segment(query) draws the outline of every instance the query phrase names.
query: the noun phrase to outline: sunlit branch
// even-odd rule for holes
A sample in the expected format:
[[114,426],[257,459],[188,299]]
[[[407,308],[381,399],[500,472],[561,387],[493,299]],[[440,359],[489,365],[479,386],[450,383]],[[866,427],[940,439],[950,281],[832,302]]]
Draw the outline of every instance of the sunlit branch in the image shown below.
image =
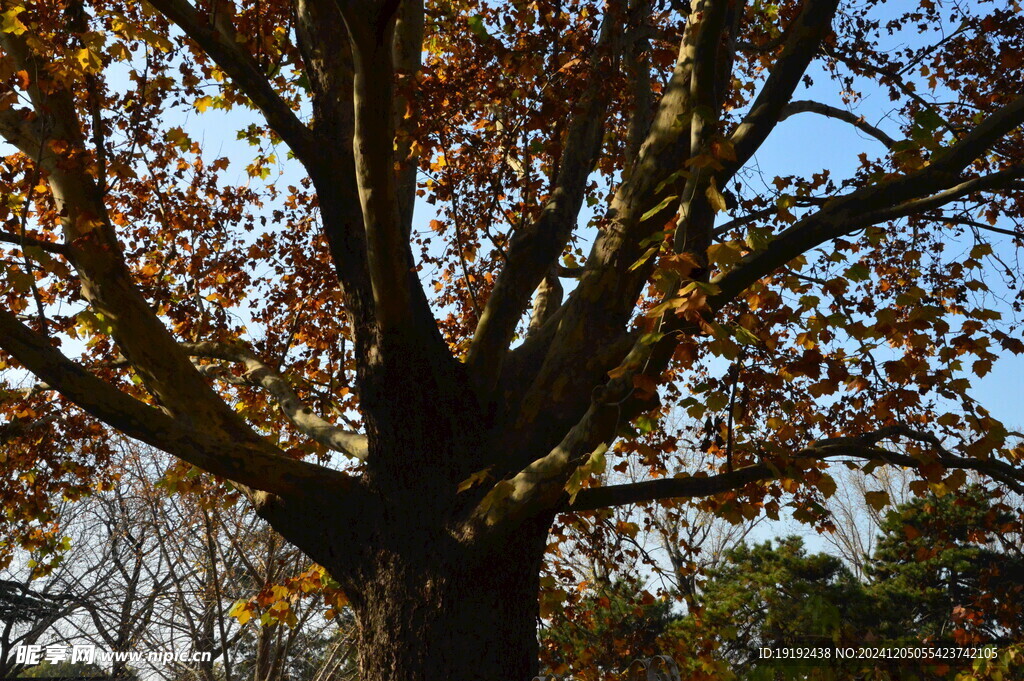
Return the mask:
[[745,256],[734,268],[715,278],[714,282],[722,290],[708,300],[713,309],[718,309],[753,283],[798,256],[826,242],[866,227],[939,207],[975,192],[1003,188],[1011,181],[1024,176],[1024,167],[1017,167],[966,180],[960,178],[963,169],[1003,135],[1024,123],[1024,96],[993,113],[955,145],[937,155],[931,164],[919,171],[878,184],[865,186],[828,202],[818,211],[800,220],[773,239],[765,249]]
[[400,213],[398,194],[398,179],[395,172],[395,68],[393,47],[397,2],[369,2],[358,7],[353,2],[338,2],[350,36],[354,60],[354,135],[353,144],[358,192],[366,235],[366,253],[375,314],[380,330],[386,334],[406,334],[420,311],[413,308],[426,304],[412,290],[417,283],[411,272],[413,266],[411,253]]
[[349,479],[344,474],[316,465],[284,457],[275,447],[255,435],[250,439],[231,439],[216,431],[199,430],[135,399],[100,379],[66,357],[51,345],[49,339],[31,330],[6,310],[0,309],[0,347],[35,375],[87,413],[132,437],[165,451],[214,474],[256,489],[278,494],[299,494],[306,490],[323,485],[326,479],[340,484]]
[[585,186],[602,149],[605,117],[610,95],[605,83],[606,73],[601,59],[610,55],[617,64],[620,44],[612,39],[620,29],[612,24],[621,19],[621,3],[610,3],[591,62],[590,82],[571,118],[554,188],[535,222],[514,235],[507,248],[507,260],[481,316],[466,361],[468,367],[476,373],[481,386],[492,386],[500,374],[504,356],[530,298],[562,251],[574,228],[583,202]]
[[[878,445],[885,440],[895,441],[902,438],[925,444],[931,449],[936,461],[946,468],[970,470],[989,476],[1019,493],[1024,491],[1024,471],[997,460],[984,460],[957,456],[948,452],[934,435],[902,426],[890,426],[858,437],[834,438],[814,442],[794,454],[792,458],[819,461],[841,458],[881,461],[887,464],[916,469],[926,464],[928,460],[894,452]],[[757,464],[726,473],[702,477],[669,477],[641,482],[584,489],[579,492],[574,502],[565,504],[565,510],[588,510],[654,501],[661,499],[701,497],[741,488],[753,482],[773,480],[780,477],[779,465]]]
[[316,414],[302,402],[283,376],[241,343],[195,342],[181,345],[191,356],[222,360],[242,364],[246,370],[239,380],[231,374],[215,375],[215,377],[227,379],[232,383],[259,387],[267,391],[275,400],[283,413],[295,426],[298,430],[329,449],[342,452],[357,459],[365,459],[367,452],[367,442],[364,436],[341,429]]

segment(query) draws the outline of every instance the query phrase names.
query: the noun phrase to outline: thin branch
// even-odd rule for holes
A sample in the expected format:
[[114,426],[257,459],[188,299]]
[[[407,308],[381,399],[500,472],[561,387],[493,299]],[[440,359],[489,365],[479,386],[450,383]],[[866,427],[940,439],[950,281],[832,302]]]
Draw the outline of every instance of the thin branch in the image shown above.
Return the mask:
[[10,243],[19,246],[23,246],[29,248],[37,248],[43,251],[53,254],[68,257],[68,249],[64,244],[40,240],[32,237],[15,235],[0,232],[0,242]]
[[883,143],[887,148],[891,148],[897,141],[877,127],[867,123],[864,118],[844,109],[818,102],[807,100],[792,101],[784,107],[779,117],[779,122],[799,113],[810,112],[849,123],[858,129]]
[[230,18],[217,17],[216,26],[185,0],[153,0],[152,6],[174,23],[224,70],[234,83],[246,94],[265,116],[269,125],[304,163],[310,163],[316,160],[322,151],[307,127],[302,123],[291,108],[277,93],[255,60],[245,52],[235,38]]
[[951,216],[942,216],[931,219],[941,222],[954,225],[959,224],[971,227],[977,229],[1010,236],[1020,240],[1024,240],[1024,231],[1012,230],[998,227],[966,218]]
[[[881,461],[887,464],[915,468],[925,465],[926,461],[912,456],[896,453],[878,446],[881,441],[905,438],[925,444],[935,453],[938,462],[947,468],[972,470],[989,476],[1005,484],[1018,492],[1024,491],[1024,471],[997,460],[983,460],[956,456],[949,453],[934,435],[898,425],[884,428],[858,437],[834,438],[815,442],[795,454],[793,458],[821,461],[842,457]],[[763,463],[720,474],[703,477],[694,476],[677,478],[670,477],[641,482],[580,490],[573,503],[565,503],[565,510],[580,511],[654,501],[660,499],[702,497],[741,488],[750,483],[775,479],[780,476],[780,467]]]

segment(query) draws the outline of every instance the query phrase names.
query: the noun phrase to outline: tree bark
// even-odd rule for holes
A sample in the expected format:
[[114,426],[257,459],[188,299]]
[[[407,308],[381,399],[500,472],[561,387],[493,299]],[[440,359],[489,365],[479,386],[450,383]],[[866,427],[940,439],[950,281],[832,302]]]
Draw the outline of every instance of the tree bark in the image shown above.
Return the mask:
[[544,540],[527,547],[498,546],[483,552],[440,550],[435,541],[399,552],[385,551],[378,553],[379,567],[353,601],[359,628],[360,662],[364,681],[528,680],[537,674],[538,644],[536,639],[538,576]]
[[[319,520],[302,513],[263,512],[275,526],[325,567],[342,585],[357,619],[361,681],[527,681],[538,674],[538,643],[537,636],[539,576],[551,515],[518,527],[517,532],[468,536],[444,512],[424,511],[423,506],[391,507],[381,513],[370,503],[359,526],[333,526],[324,532]],[[329,522],[331,513],[320,517]]]

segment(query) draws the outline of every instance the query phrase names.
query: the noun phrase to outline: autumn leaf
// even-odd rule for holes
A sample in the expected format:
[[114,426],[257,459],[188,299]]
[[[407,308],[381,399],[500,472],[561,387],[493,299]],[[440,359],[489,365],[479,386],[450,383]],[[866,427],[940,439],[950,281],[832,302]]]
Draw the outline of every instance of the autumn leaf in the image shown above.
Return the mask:
[[22,6],[15,5],[0,14],[0,32],[7,33],[20,36],[28,30],[27,26],[22,22],[18,15],[24,12],[25,8]]
[[195,101],[194,104],[195,109],[200,113],[205,113],[210,107],[214,103],[214,98],[210,96],[203,96]]
[[461,493],[477,485],[482,483],[491,478],[491,471],[494,466],[490,466],[472,474],[458,485],[457,491]]
[[888,493],[884,491],[870,491],[864,493],[864,497],[867,504],[876,511],[880,511],[891,502]]
[[735,244],[731,243],[716,243],[707,248],[708,261],[720,268],[724,268],[737,263],[742,259],[742,252]]
[[724,195],[720,192],[716,186],[715,180],[712,178],[705,192],[707,198],[710,206],[715,213],[726,211],[728,207]]
[[248,601],[246,600],[238,600],[231,608],[228,612],[228,616],[233,617],[238,621],[239,625],[245,625],[252,617],[252,611]]

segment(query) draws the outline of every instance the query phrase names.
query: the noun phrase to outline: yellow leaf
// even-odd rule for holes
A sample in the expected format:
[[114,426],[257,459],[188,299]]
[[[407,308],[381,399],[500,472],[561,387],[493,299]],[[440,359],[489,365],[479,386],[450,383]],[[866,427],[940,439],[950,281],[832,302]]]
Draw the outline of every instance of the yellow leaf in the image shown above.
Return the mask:
[[0,32],[21,35],[27,31],[27,26],[18,18],[18,14],[22,13],[26,8],[16,5],[7,11],[0,14]]
[[727,207],[726,199],[718,189],[714,179],[712,179],[707,188],[705,193],[711,207],[715,213],[726,211]]
[[707,250],[708,258],[710,262],[720,267],[728,266],[737,263],[742,257],[742,251],[730,242],[710,245]]
[[236,618],[240,624],[244,625],[251,618],[252,614],[248,607],[248,602],[245,600],[238,600],[231,608],[228,613],[228,616]]
[[87,47],[76,51],[75,57],[85,71],[94,73],[100,71],[103,65],[101,57],[97,52]]
[[205,96],[198,99],[194,102],[194,106],[196,110],[200,113],[204,113],[213,103],[213,97],[209,96]]

